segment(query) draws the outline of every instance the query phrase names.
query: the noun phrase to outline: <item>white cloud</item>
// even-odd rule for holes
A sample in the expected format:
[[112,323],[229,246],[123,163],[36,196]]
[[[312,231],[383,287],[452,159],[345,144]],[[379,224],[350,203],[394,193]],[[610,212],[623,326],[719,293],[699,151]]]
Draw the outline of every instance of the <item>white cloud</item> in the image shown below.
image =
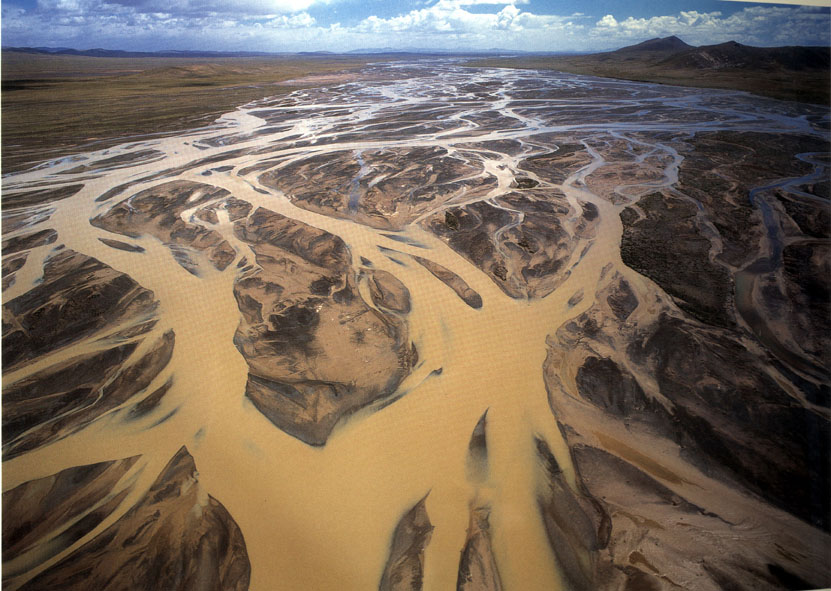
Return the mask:
[[622,42],[675,35],[694,45],[711,44],[732,40],[748,44],[815,44],[828,39],[829,19],[827,12],[808,7],[752,6],[728,16],[719,11],[710,12],[682,11],[676,15],[637,18],[629,17],[619,21],[612,15],[606,15],[597,21],[590,34],[595,38],[614,39]]
[[302,12],[290,15],[282,15],[279,17],[272,19],[268,22],[269,26],[281,28],[308,28],[314,26],[317,20],[306,12]]
[[335,51],[375,47],[417,47],[443,49],[480,49],[499,48],[541,51],[613,49],[655,37],[677,35],[691,44],[700,45],[733,40],[752,45],[829,44],[831,21],[827,10],[805,7],[769,6],[748,6],[734,13],[688,11],[639,19],[619,13],[589,16],[581,13],[563,15],[529,12],[527,0],[434,0],[392,17],[370,16],[354,24],[320,24],[310,12],[317,6],[339,0],[173,0],[38,0],[38,8],[26,10],[14,5],[16,0],[4,0],[2,7],[3,41],[8,45],[92,47],[96,46],[127,49],[207,49],[281,51],[325,49]]
[[802,5],[824,7],[831,7],[831,0],[725,0],[723,1],[745,2],[783,4]]
[[441,5],[457,7],[462,6],[485,5],[529,4],[530,0],[439,0],[437,5]]
[[138,14],[164,13],[194,17],[221,14],[232,14],[254,16],[292,14],[305,12],[314,5],[327,5],[335,0],[235,0],[231,2],[224,0],[37,0],[37,7],[40,12],[97,14],[102,15],[108,12],[126,12]]
[[[357,31],[377,34],[410,33],[423,35],[449,33],[448,34],[484,37],[496,32],[520,32],[527,29],[564,28],[571,26],[570,17],[554,15],[538,15],[521,11],[516,5],[528,2],[508,2],[504,0],[440,0],[428,8],[413,10],[408,13],[386,19],[373,16],[366,18],[355,27]],[[472,12],[464,8],[476,5],[494,5],[504,7],[496,13],[484,13]]]

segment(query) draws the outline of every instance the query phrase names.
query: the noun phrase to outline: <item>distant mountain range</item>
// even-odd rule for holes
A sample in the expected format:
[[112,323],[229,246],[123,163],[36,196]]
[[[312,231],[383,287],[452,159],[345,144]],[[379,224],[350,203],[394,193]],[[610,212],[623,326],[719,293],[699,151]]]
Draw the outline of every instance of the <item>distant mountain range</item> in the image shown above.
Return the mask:
[[7,47],[3,46],[1,51],[13,51],[23,53],[98,57],[133,58],[164,57],[170,57],[185,58],[189,57],[198,58],[229,57],[257,57],[282,54],[263,52],[231,52],[209,51],[188,51],[168,50],[152,52],[113,50],[99,48],[84,50],[79,50],[70,48],[32,47]]
[[597,54],[592,56],[599,61],[636,60],[651,59],[657,68],[680,69],[716,70],[735,68],[750,70],[784,70],[803,71],[814,70],[818,71],[827,70],[831,67],[831,50],[825,47],[788,46],[784,47],[755,47],[745,45],[732,41],[720,44],[696,47],[687,44],[676,36],[652,39],[635,45],[622,48],[615,51]]
[[[283,56],[287,55],[322,56],[338,55],[338,52],[324,51],[286,52],[214,51],[191,51],[169,50],[151,52],[116,50],[98,48],[84,50],[62,47],[5,47],[1,50],[33,54],[62,55],[93,57],[129,58],[171,57],[176,58],[219,58],[252,57]],[[411,47],[401,48],[385,47],[383,48],[367,48],[351,50],[340,55],[399,55],[484,56],[539,55],[575,55],[580,52],[531,52],[498,48],[483,50],[451,50]]]
[[366,48],[351,50],[346,53],[351,54],[358,54],[362,55],[377,54],[407,54],[430,55],[503,55],[507,56],[512,55],[573,55],[585,53],[586,52],[564,51],[551,52],[539,51],[528,51],[512,49],[498,48],[480,49],[433,49],[414,47],[397,48],[389,47],[382,48]]
[[[714,45],[692,46],[675,36],[653,39],[612,51],[597,53],[556,53],[526,52],[496,48],[480,51],[448,50],[416,48],[368,48],[349,51],[347,55],[430,56],[455,56],[486,59],[476,62],[485,65],[549,69],[623,79],[671,84],[745,90],[773,97],[827,104],[831,87],[831,48],[798,46],[778,47],[752,47],[732,41]],[[121,58],[147,58],[160,57],[209,59],[298,55],[329,57],[337,55],[330,52],[271,53],[261,52],[180,51],[176,50],[146,52],[100,49],[79,50],[70,48],[30,47],[3,47],[3,51],[37,54]]]
[[831,86],[831,48],[810,46],[754,47],[731,41],[725,43],[695,47],[676,37],[652,39],[613,51],[575,56],[545,56],[482,60],[478,65],[547,69],[621,79],[679,85],[743,90],[776,98],[828,105]]
[[[399,48],[388,47],[355,49],[343,53],[352,55],[383,54],[540,56],[562,56],[590,58],[602,62],[638,59],[669,60],[668,65],[687,68],[716,69],[731,67],[774,68],[779,67],[797,70],[812,69],[824,69],[829,67],[829,49],[824,47],[780,47],[764,48],[748,46],[732,41],[723,44],[695,47],[675,36],[663,38],[656,38],[610,52],[535,52],[498,48],[483,50],[450,50],[413,47]],[[337,55],[338,52],[322,51],[288,52],[162,50],[152,52],[115,50],[99,48],[83,50],[64,47],[5,47],[1,50],[38,54],[65,55],[96,57],[141,58],[155,57],[198,58],[226,57],[257,57],[279,55]]]
[[729,68],[737,68],[755,70],[766,70],[819,71],[828,70],[831,65],[831,53],[827,47],[810,47],[798,46],[763,48],[743,45],[734,41],[726,43],[699,47],[675,53],[665,61],[668,67],[714,70]]

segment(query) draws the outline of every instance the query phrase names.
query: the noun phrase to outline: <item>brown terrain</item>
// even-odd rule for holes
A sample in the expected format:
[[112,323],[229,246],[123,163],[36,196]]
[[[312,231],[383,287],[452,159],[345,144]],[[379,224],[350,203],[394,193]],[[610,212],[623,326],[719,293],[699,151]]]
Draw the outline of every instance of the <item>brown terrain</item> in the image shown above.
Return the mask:
[[[822,551],[809,541],[811,528],[827,529],[828,501],[822,482],[828,480],[815,444],[828,438],[828,422],[809,405],[795,405],[792,395],[769,378],[764,363],[735,338],[664,312],[650,326],[641,328],[613,306],[622,282],[610,281],[607,299],[550,338],[546,370],[551,402],[571,449],[579,486],[570,503],[584,505],[585,529],[556,537],[565,556],[578,555],[598,566],[574,570],[575,588],[615,588],[619,579],[657,589],[692,581],[700,588],[721,588],[726,584],[777,590],[787,579],[802,580],[807,588],[822,586],[829,575],[817,560]],[[747,528],[782,532],[765,543],[736,541],[726,548],[723,537],[740,522]],[[769,502],[803,521],[783,515],[763,522],[753,512],[753,503]],[[717,485],[701,486],[708,480],[735,483],[734,488],[721,491]],[[559,377],[565,366],[578,368],[566,381]],[[551,508],[553,520],[561,519],[566,506]],[[695,565],[679,558],[691,553],[701,558]],[[682,538],[671,533],[681,526],[686,533]],[[784,538],[794,551],[782,552]],[[741,499],[741,490],[753,500]]]
[[[13,372],[16,378],[4,389],[3,434],[3,456],[11,457],[55,439],[65,437],[145,389],[169,361],[175,338],[172,331],[146,341],[143,336],[154,327],[156,304],[152,293],[140,287],[130,278],[93,259],[69,250],[62,250],[45,261],[43,281],[38,287],[4,303],[3,316],[4,378]],[[62,359],[61,350],[85,344],[80,355]],[[23,365],[37,357],[42,362],[28,369]]]
[[409,312],[409,295],[405,286],[389,273],[364,270],[363,277],[370,285],[371,305],[359,296],[357,279],[345,243],[336,236],[263,209],[258,209],[244,223],[239,221],[235,227],[237,237],[252,248],[257,266],[239,277],[233,290],[243,316],[234,341],[250,367],[246,395],[276,426],[310,444],[322,446],[339,419],[372,402],[391,394],[417,361],[417,352],[408,339],[407,325],[401,316]]
[[741,90],[775,98],[826,105],[831,97],[831,52],[828,47],[752,47],[732,41],[715,45],[693,47],[676,37],[658,38],[609,52],[574,56],[542,56],[477,60],[473,64],[480,67],[514,67],[536,69],[550,69],[579,74],[674,85]]
[[[651,590],[698,580],[703,588],[811,588],[824,586],[828,576],[819,548],[807,542],[809,528],[829,530],[828,465],[818,454],[829,439],[827,368],[828,291],[812,279],[822,263],[808,255],[798,263],[806,272],[789,272],[788,251],[818,242],[783,215],[782,227],[790,229],[781,266],[751,265],[769,239],[762,217],[747,197],[751,186],[809,173],[810,165],[787,154],[827,150],[827,145],[808,138],[719,133],[698,136],[680,167],[678,184],[672,193],[650,193],[620,212],[623,228],[621,255],[625,263],[660,285],[671,299],[644,304],[623,276],[607,276],[594,306],[550,336],[546,372],[550,402],[568,442],[578,479],[577,495],[566,503],[584,504],[586,530],[552,534],[561,546],[563,538],[572,540],[557,553],[574,557],[573,588],[616,588],[618,578]],[[766,524],[737,509],[740,502],[712,496],[714,488],[686,478],[691,469],[706,479],[733,483],[757,502],[765,501],[802,521],[794,523],[782,516]],[[751,528],[783,528],[797,552],[783,552],[782,542],[729,547],[735,557],[727,562],[719,531],[728,531],[739,521]],[[822,217],[829,205],[802,191],[777,189],[779,203],[794,202]],[[743,304],[733,278],[750,273],[757,287]],[[677,569],[681,555],[701,555],[698,565]],[[664,532],[681,525],[689,532],[686,541]],[[775,353],[774,370],[762,344]],[[765,322],[757,311],[761,307],[770,311]],[[747,304],[753,307],[753,318],[745,318]],[[575,514],[564,505],[557,514]]]
[[[167,464],[145,495],[121,517],[96,537],[26,583],[21,589],[95,589],[160,588],[183,591],[193,589],[247,591],[250,575],[250,567],[243,538],[237,525],[222,505],[201,488],[193,459],[183,446]],[[3,506],[15,509],[4,518],[4,532],[23,545],[26,537],[39,541],[50,554],[67,547],[107,516],[125,495],[126,490],[115,496],[113,487],[138,458],[134,458],[69,469],[44,479],[28,482],[3,494]],[[56,538],[40,540],[56,527],[54,510],[64,506],[64,520],[73,522],[73,512],[84,512],[82,518]],[[110,549],[114,544],[120,548],[118,559],[114,561]]]
[[482,297],[466,283],[461,277],[439,264],[423,257],[413,256],[414,260],[426,268],[437,278],[449,287],[468,305],[472,308],[477,309],[482,307]]
[[[562,280],[568,277],[565,267],[583,240],[592,235],[593,221],[597,216],[597,209],[592,203],[582,205],[578,217],[563,195],[556,190],[530,190],[512,192],[495,199],[492,204],[482,201],[456,208],[448,208],[430,218],[427,223],[430,230],[448,242],[450,246],[486,272],[509,296],[516,298],[544,297],[552,292]],[[570,224],[567,220],[576,218],[576,222]]]
[[235,252],[228,242],[217,232],[198,225],[183,222],[180,215],[183,211],[230,195],[224,190],[207,185],[177,181],[172,181],[132,196],[111,207],[106,214],[93,218],[90,223],[111,232],[134,238],[148,232],[168,246],[176,257],[177,262],[190,272],[198,275],[198,264],[193,261],[192,251],[203,252],[217,270],[224,270],[235,258]]
[[[491,508],[486,504],[472,500],[469,507],[470,519],[466,535],[465,544],[461,552],[457,581],[456,585],[457,591],[501,591],[503,587],[493,549],[490,521]],[[489,476],[487,445],[487,410],[477,423],[473,431],[468,448],[467,467],[468,480],[478,485],[486,484]]]
[[420,216],[445,203],[484,195],[496,185],[480,168],[448,154],[447,150],[436,148],[400,149],[331,153],[291,163],[264,174],[259,179],[262,184],[288,194],[295,203],[310,210],[352,219],[379,229],[399,230]]
[[397,524],[390,545],[390,553],[379,586],[379,591],[406,591],[422,588],[424,564],[424,550],[430,540],[433,528],[430,522],[425,506],[425,499],[422,499],[405,514]]
[[[2,164],[4,172],[18,170],[31,162],[75,154],[82,145],[97,149],[148,136],[162,137],[200,125],[209,124],[219,116],[249,101],[285,93],[316,83],[303,80],[309,74],[342,73],[344,69],[356,69],[367,63],[365,56],[282,56],[235,58],[219,56],[209,57],[178,57],[55,55],[3,49],[2,56],[3,120],[4,147]],[[375,56],[373,60],[383,60],[384,56]]]
[[[348,589],[493,591],[508,589],[753,591],[831,586],[829,335],[831,331],[829,161],[826,108],[738,94],[504,70],[476,70],[443,61],[368,66],[364,77],[317,78],[320,85],[245,106],[216,126],[80,154],[3,177],[3,587],[16,589]],[[816,51],[698,50],[671,38],[618,53],[607,65],[668,60],[698,68],[739,55],[760,69],[775,59],[783,70]]]

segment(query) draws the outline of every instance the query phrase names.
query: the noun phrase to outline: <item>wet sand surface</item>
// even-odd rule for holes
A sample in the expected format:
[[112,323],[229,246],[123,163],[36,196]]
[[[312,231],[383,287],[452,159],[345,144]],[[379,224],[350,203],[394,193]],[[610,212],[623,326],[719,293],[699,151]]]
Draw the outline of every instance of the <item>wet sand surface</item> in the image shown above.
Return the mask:
[[7,589],[122,588],[128,580],[167,589],[337,590],[734,589],[829,587],[829,291],[828,110],[727,92],[658,86],[544,72],[472,69],[441,61],[369,66],[360,79],[319,79],[321,86],[241,107],[210,128],[61,159],[3,178],[3,585]]

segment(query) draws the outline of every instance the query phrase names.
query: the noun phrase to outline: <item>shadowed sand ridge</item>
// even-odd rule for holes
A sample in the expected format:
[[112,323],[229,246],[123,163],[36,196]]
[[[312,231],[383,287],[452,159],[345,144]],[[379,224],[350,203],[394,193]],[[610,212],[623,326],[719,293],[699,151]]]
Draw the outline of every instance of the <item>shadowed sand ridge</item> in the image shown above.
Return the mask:
[[[612,536],[591,555],[597,575],[612,577],[598,586],[606,588],[623,573],[630,580],[656,589],[671,588],[681,580],[697,580],[696,588],[719,589],[727,579],[742,588],[776,589],[782,583],[773,572],[786,572],[819,585],[830,576],[826,564],[818,558],[829,545],[826,537],[828,506],[826,488],[829,476],[817,454],[817,443],[828,439],[828,421],[808,405],[801,405],[765,372],[765,361],[721,329],[705,327],[669,312],[645,319],[640,305],[623,317],[618,302],[628,297],[621,277],[606,281],[596,305],[551,336],[545,367],[550,403],[567,437],[578,478],[578,496],[603,511],[609,521]],[[734,531],[737,523],[765,538],[763,543],[754,535],[725,544],[722,532]],[[758,507],[760,496],[794,516]],[[686,536],[676,538],[670,532],[682,523]],[[786,554],[780,552],[783,543],[800,551]],[[682,556],[701,555],[701,562],[691,563]],[[620,320],[638,315],[638,323]]]
[[112,232],[135,238],[146,232],[154,236],[170,247],[180,264],[189,271],[198,274],[196,266],[190,259],[187,250],[176,250],[176,247],[205,251],[209,259],[216,269],[222,270],[233,261],[235,254],[228,242],[217,232],[198,225],[183,222],[180,215],[184,210],[228,196],[227,191],[207,185],[180,181],[172,181],[132,196],[109,209],[107,213],[93,218],[90,222],[94,225]]
[[376,308],[371,307],[360,297],[358,284],[345,243],[336,236],[264,209],[258,209],[249,219],[236,225],[236,236],[251,246],[256,258],[256,267],[244,274],[235,284],[235,295],[243,317],[234,340],[250,367],[246,396],[278,427],[309,444],[321,446],[341,418],[370,403],[391,394],[417,361],[415,347],[409,342],[406,324],[398,315],[409,311],[409,294],[405,286],[387,272],[379,271],[364,273]]
[[259,179],[262,184],[282,191],[290,196],[299,206],[331,215],[354,218],[371,226],[383,229],[400,229],[414,220],[417,216],[459,196],[471,197],[484,194],[492,188],[493,180],[484,175],[481,166],[449,154],[445,149],[438,147],[419,147],[411,149],[370,150],[329,154],[299,161],[262,175]]
[[23,586],[25,590],[48,589],[90,589],[161,588],[182,591],[192,589],[245,591],[248,587],[250,569],[243,537],[238,527],[223,506],[200,487],[193,459],[184,446],[170,461],[143,498],[110,527],[66,558]]
[[156,306],[151,292],[141,287],[127,275],[118,272],[95,259],[69,250],[64,250],[48,258],[44,266],[42,283],[19,297],[3,303],[3,368],[5,373],[23,362],[45,354],[89,336],[97,331],[152,314]]
[[584,239],[591,237],[592,221],[597,217],[597,209],[590,203],[581,207],[579,222],[569,223],[575,212],[561,192],[554,190],[546,192],[530,189],[527,193],[513,192],[501,196],[493,203],[481,201],[457,208],[450,208],[428,219],[429,229],[448,242],[450,246],[485,271],[504,292],[515,298],[535,298],[548,296],[567,276],[565,265]]
[[468,528],[467,539],[461,557],[457,582],[457,591],[499,591],[503,589],[494,557],[490,538],[489,507],[477,508],[471,507],[470,524]]
[[4,563],[14,562],[15,566],[4,567],[3,577],[6,581],[68,549],[71,545],[89,533],[117,508],[131,488],[117,491],[116,486],[122,478],[136,463],[138,456],[124,459],[70,468],[53,475],[24,483],[3,493],[4,518],[3,535]]
[[425,503],[426,499],[422,499],[403,516],[397,525],[393,534],[388,559],[379,586],[379,591],[418,591],[423,589],[424,550],[430,540],[433,528],[426,510]]
[[436,277],[448,286],[468,305],[472,308],[477,309],[482,308],[482,297],[474,290],[460,277],[448,269],[426,258],[417,256],[413,256],[414,260],[426,268]]
[[477,423],[473,431],[468,448],[468,454],[466,460],[466,465],[468,478],[478,484],[483,482],[487,479],[488,473],[488,456],[486,430],[487,422],[487,411],[485,411]]
[[[469,507],[470,514],[464,547],[462,548],[456,585],[457,591],[501,591],[503,588],[499,573],[493,548],[490,521],[491,506],[480,503],[477,507],[477,500],[472,500]],[[487,439],[487,411],[484,412],[475,426],[470,439],[466,464],[468,479],[479,486],[487,484],[489,473]]]

